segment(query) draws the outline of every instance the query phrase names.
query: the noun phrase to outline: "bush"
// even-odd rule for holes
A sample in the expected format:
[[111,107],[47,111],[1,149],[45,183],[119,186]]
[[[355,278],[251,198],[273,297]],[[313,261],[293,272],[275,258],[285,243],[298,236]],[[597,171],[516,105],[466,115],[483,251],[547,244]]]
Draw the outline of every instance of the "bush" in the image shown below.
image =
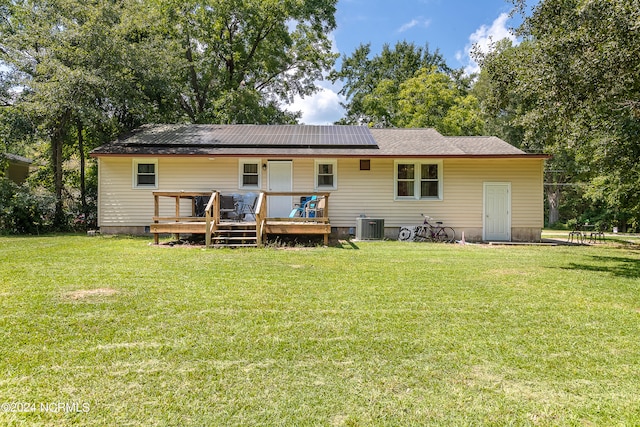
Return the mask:
[[39,194],[33,191],[27,184],[20,186],[5,178],[0,176],[0,233],[7,234],[36,234],[49,231],[52,229],[53,220],[55,212],[55,197],[50,194]]

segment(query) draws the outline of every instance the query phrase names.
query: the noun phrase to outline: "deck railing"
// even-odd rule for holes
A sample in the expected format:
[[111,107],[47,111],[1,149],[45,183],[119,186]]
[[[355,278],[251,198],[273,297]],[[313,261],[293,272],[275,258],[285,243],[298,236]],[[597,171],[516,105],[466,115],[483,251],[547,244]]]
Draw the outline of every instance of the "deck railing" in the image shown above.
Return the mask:
[[[207,197],[212,196],[212,192],[169,191],[153,192],[154,200],[154,211],[153,222],[149,230],[154,234],[154,241],[157,245],[159,241],[159,234],[164,232],[165,229],[171,228],[173,233],[179,234],[180,233],[197,233],[200,228],[204,218],[196,216],[196,210],[195,201],[196,197]],[[160,217],[160,197],[167,197],[175,199],[175,216],[169,217]],[[186,216],[181,213],[181,199],[191,199],[191,210],[190,215]]]
[[263,240],[264,229],[266,222],[267,217],[266,202],[266,196],[264,192],[261,192],[258,197],[257,202],[255,208],[256,230],[257,243],[258,247],[262,246]]
[[211,236],[215,231],[218,224],[220,220],[220,199],[218,191],[214,191],[211,196],[205,209],[205,243],[207,247],[211,246]]
[[[259,192],[254,209],[257,245],[261,247],[267,234],[324,234],[324,240],[326,245],[330,233],[329,212],[329,205],[328,200],[331,193],[309,192]],[[154,235],[154,241],[157,245],[159,241],[159,234],[164,233],[205,234],[205,243],[207,247],[211,246],[213,237],[220,226],[221,222],[220,202],[222,194],[218,191],[206,192],[170,192],[163,191],[154,193],[154,213],[151,231]],[[322,200],[323,208],[312,217],[267,217],[267,206],[268,198],[277,196],[306,197],[315,196],[318,201]],[[160,197],[166,197],[175,198],[175,217],[160,217]],[[204,217],[196,215],[196,197],[209,197],[204,213]],[[181,199],[191,199],[192,203],[191,215],[187,216],[181,214]]]

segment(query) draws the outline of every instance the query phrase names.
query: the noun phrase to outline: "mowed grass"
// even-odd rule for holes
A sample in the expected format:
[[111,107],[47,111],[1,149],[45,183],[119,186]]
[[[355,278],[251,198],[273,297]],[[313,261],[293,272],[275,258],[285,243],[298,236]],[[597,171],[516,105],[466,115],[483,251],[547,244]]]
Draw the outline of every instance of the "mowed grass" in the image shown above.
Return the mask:
[[395,242],[358,242],[330,248],[225,250],[148,246],[149,239],[72,236],[0,239],[0,425],[226,426],[271,425],[373,426],[442,425],[640,425],[640,250],[635,246],[543,247],[469,246]]

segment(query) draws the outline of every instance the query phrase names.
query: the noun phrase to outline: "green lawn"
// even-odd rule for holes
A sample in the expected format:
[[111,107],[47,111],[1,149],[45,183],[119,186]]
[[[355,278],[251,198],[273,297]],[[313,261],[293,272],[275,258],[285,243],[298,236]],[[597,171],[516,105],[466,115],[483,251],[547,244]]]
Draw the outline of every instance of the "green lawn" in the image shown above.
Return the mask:
[[342,248],[218,250],[148,246],[150,239],[71,236],[0,238],[0,425],[184,426],[311,425],[333,426],[406,425],[640,425],[640,248],[629,245],[563,247],[451,245],[393,242],[345,243]]

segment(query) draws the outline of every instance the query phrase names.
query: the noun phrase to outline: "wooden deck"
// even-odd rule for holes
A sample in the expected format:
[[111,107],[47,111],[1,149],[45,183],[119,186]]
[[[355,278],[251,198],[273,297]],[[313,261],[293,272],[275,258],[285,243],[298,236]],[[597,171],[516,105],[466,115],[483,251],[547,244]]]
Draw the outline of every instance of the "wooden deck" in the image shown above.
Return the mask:
[[[174,234],[179,238],[179,234],[205,234],[206,247],[218,247],[261,246],[268,235],[324,235],[324,245],[327,245],[331,231],[331,227],[328,215],[328,203],[329,193],[276,192],[270,193],[263,192],[258,195],[254,210],[255,221],[232,221],[223,219],[220,207],[220,193],[215,191],[210,193],[180,191],[182,192],[154,192],[154,213],[153,222],[150,226],[150,231],[154,236],[154,242],[158,245],[160,234]],[[266,207],[268,196],[314,196],[322,201],[322,210],[314,212],[314,217],[277,218],[267,217]],[[174,198],[175,216],[171,217],[159,217],[161,198]],[[208,198],[204,217],[196,216],[196,200],[199,196]],[[185,216],[180,213],[181,199],[190,199],[192,203],[191,215]]]

